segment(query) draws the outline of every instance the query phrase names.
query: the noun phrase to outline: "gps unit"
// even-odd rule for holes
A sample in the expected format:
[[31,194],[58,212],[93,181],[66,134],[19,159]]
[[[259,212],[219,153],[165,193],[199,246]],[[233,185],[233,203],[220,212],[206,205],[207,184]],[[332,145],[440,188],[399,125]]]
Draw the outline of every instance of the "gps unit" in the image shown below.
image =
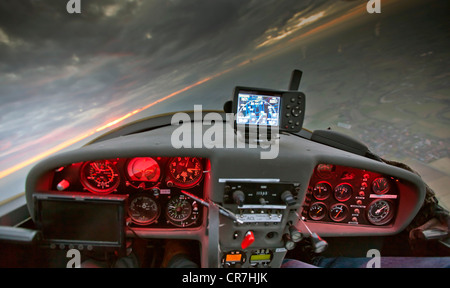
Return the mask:
[[299,132],[302,128],[304,117],[305,101],[305,97],[304,93],[297,91],[282,91],[245,87],[239,86],[235,88],[233,102],[233,112],[235,115],[235,124],[237,128],[242,127],[259,127],[264,126],[270,129],[270,127],[278,127],[279,131],[295,132]]

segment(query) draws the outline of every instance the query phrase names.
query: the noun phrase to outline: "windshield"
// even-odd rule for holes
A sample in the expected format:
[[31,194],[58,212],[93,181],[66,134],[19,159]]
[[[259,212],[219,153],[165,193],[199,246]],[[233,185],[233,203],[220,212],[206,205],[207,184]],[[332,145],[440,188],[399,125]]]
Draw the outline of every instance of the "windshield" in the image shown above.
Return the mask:
[[306,113],[304,127],[311,130],[332,128],[361,140],[374,152],[387,159],[405,162],[417,170],[438,195],[443,205],[450,208],[450,196],[445,188],[450,185],[450,137],[449,42],[448,1],[433,0],[351,1],[322,0],[308,1],[240,1],[155,1],[129,0],[30,1],[21,0],[0,2],[0,204],[23,195],[26,176],[30,168],[39,161],[55,153],[79,147],[95,137],[121,125],[151,115],[182,110],[193,110],[193,104],[202,105],[202,109],[222,109],[223,103],[232,98],[233,88],[238,85],[287,90],[289,75],[294,68],[304,72],[300,88],[306,95]]

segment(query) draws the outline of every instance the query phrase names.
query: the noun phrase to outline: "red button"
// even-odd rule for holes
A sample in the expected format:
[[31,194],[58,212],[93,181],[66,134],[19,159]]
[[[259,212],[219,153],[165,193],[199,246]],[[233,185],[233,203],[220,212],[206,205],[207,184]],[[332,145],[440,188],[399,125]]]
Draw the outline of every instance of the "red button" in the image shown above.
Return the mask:
[[244,249],[245,249],[251,245],[255,240],[255,239],[254,235],[252,231],[248,231],[245,235],[244,238],[241,243],[241,248]]

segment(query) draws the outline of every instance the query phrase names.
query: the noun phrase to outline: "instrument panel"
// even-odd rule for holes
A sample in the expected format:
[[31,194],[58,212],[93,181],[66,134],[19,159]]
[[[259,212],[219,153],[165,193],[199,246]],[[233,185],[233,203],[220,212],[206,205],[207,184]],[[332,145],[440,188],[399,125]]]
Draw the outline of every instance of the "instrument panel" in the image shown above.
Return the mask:
[[89,192],[93,194],[105,196],[112,194],[128,195],[127,214],[132,226],[138,227],[155,228],[196,227],[200,226],[202,211],[200,203],[181,193],[181,188],[198,197],[203,198],[203,178],[206,159],[198,157],[134,157],[132,158],[124,158],[106,159],[76,163],[59,168],[55,172],[52,183],[52,190],[67,192]]
[[395,178],[365,170],[337,165],[321,163],[314,168],[314,173],[310,180],[307,193],[303,207],[302,216],[311,221],[325,222],[337,224],[366,225],[382,227],[388,226],[394,222],[399,199],[399,195]]
[[[217,267],[222,258],[225,265],[242,262],[243,267],[280,267],[287,250],[292,249],[299,238],[295,232],[328,237],[378,236],[393,235],[403,230],[418,212],[425,196],[425,186],[420,177],[404,169],[313,142],[306,138],[280,134],[279,156],[269,161],[262,160],[263,147],[244,147],[237,149],[173,149],[171,138],[177,125],[168,125],[139,133],[132,133],[92,143],[74,151],[68,151],[45,159],[32,168],[27,178],[26,187],[27,206],[33,221],[44,229],[54,220],[68,227],[64,219],[76,218],[81,234],[84,222],[90,235],[79,239],[89,241],[96,239],[97,227],[111,227],[111,222],[121,222],[121,232],[127,237],[147,239],[186,239],[198,241],[202,266]],[[59,203],[68,198],[80,206],[92,197],[94,204],[119,201],[118,212],[108,218],[101,210],[92,205],[87,218],[71,217],[83,213],[61,209],[43,215],[48,218],[38,218],[41,213],[54,211],[42,208],[42,202],[48,201],[47,197],[56,197]],[[208,204],[217,203],[207,208],[199,198],[209,200]],[[67,236],[71,229],[57,229]],[[183,151],[191,157],[179,156]],[[89,222],[102,223],[96,226]],[[55,243],[61,239],[50,239]]]

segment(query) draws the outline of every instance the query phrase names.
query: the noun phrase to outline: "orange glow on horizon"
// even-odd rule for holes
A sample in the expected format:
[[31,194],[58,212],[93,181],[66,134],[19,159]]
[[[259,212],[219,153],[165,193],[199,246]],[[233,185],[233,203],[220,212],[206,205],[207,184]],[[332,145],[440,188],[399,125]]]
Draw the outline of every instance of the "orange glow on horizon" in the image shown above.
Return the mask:
[[15,172],[44,158],[49,156],[54,153],[55,153],[88,137],[94,134],[94,133],[95,132],[91,131],[90,132],[68,140],[52,148],[29,159],[0,172],[0,179],[5,177]]
[[232,70],[232,68],[226,70],[212,76],[204,78],[195,83],[185,87],[170,94],[147,105],[143,107],[136,109],[133,111],[108,123],[97,128],[93,129],[86,133],[73,138],[63,142],[56,146],[33,157],[27,160],[13,166],[0,172],[0,179],[1,179],[15,172],[39,161],[74,144],[87,138],[98,132],[100,132],[121,122],[130,117],[170,98],[204,83],[222,75]]

